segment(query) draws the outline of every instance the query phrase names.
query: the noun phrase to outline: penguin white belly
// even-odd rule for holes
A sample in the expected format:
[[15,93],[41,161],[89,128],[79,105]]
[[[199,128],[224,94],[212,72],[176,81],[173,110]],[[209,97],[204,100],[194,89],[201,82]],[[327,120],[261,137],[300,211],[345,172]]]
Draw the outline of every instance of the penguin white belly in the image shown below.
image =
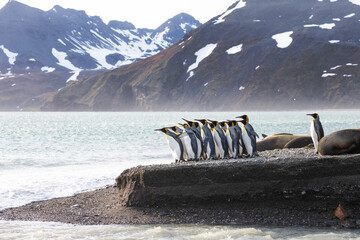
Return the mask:
[[171,151],[172,155],[175,160],[180,160],[181,152],[181,151],[180,147],[178,143],[173,137],[169,136],[167,136],[167,139],[169,147]]
[[214,137],[213,135],[217,148],[218,146],[218,150],[219,152],[220,158],[224,158],[224,154],[225,154],[224,150],[222,146],[221,139],[217,131],[215,129],[214,131]]
[[196,158],[199,159],[200,159],[202,151],[201,152],[202,145],[201,147],[201,142],[197,137],[196,139],[197,145],[197,149],[198,149],[196,154]]
[[315,151],[318,152],[318,139],[317,134],[315,130],[315,127],[314,122],[313,120],[310,127],[310,131],[311,135],[314,145]]
[[207,146],[205,146],[206,149],[207,159],[210,159],[211,153],[210,143],[208,143]]
[[[183,143],[184,148],[187,156],[186,155],[186,159],[195,159],[195,154],[193,150],[192,151],[191,140],[188,134],[187,133],[183,133],[180,138],[181,138],[181,139]],[[184,157],[185,159],[185,156]]]
[[245,147],[247,151],[250,156],[250,158],[253,154],[253,149],[250,137],[248,136],[247,132],[244,127],[242,133],[242,139],[244,143]]
[[239,140],[239,144],[238,142],[239,146],[239,155],[241,156],[243,153],[243,149],[244,151],[243,147],[241,137]]
[[229,153],[230,153],[230,157],[234,157],[236,156],[233,148],[233,139],[231,137],[230,132],[228,129],[225,134],[228,144],[230,150]]

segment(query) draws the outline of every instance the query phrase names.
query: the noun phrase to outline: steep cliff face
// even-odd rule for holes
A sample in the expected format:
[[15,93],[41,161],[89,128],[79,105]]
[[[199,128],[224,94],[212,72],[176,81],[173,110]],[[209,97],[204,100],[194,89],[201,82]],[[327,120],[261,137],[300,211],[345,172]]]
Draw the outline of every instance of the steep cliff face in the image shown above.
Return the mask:
[[44,106],[43,110],[63,110],[78,109],[79,104],[88,110],[236,110],[269,110],[316,108],[353,108],[359,105],[358,93],[360,89],[359,77],[360,33],[360,7],[351,1],[326,1],[308,0],[299,2],[294,0],[278,0],[272,1],[255,0],[235,2],[226,12],[187,34],[175,44],[157,55],[141,61],[66,87]]
[[351,155],[323,157],[314,154],[313,150],[303,149],[290,149],[261,152],[260,157],[244,160],[207,161],[198,163],[178,164],[138,167],[124,171],[116,180],[120,193],[119,198],[124,206],[159,206],[185,204],[190,205],[199,203],[203,204],[237,202],[246,204],[257,202],[287,206],[299,202],[303,205],[310,203],[321,203],[320,206],[331,206],[335,208],[339,203],[355,204],[360,196],[360,186],[358,182],[360,169],[360,155]]

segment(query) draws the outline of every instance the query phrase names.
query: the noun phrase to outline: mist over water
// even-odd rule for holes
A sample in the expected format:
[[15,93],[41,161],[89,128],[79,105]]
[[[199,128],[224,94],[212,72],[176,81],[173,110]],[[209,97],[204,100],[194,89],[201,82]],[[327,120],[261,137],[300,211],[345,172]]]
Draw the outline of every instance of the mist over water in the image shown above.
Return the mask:
[[[52,113],[0,112],[0,209],[19,206],[34,201],[70,195],[83,191],[98,188],[115,183],[115,178],[124,170],[134,166],[173,162],[164,134],[153,131],[157,128],[172,126],[182,122],[181,118],[189,119],[202,118],[214,120],[230,120],[242,114],[248,114],[251,123],[259,135],[286,132],[297,134],[309,134],[311,117],[304,115],[311,112],[300,112],[215,112],[209,113],[203,112],[113,113]],[[277,230],[267,229],[228,227],[191,226],[108,226],[86,227],[47,223],[4,222],[0,221],[0,239],[37,239],[62,238],[58,236],[69,236],[61,239],[75,238],[82,239],[91,232],[91,239],[136,239],[147,236],[153,236],[157,239],[164,239],[170,237],[174,239],[271,239],[280,237],[280,239],[311,239],[299,233],[300,230],[285,230],[291,235],[281,235]],[[351,128],[360,128],[360,111],[319,111],[320,118],[326,134],[342,129]],[[332,239],[332,234],[326,231],[324,236],[317,234],[315,239]],[[335,235],[349,239],[352,233]],[[291,238],[292,231],[297,237]],[[252,236],[249,232],[256,232]]]

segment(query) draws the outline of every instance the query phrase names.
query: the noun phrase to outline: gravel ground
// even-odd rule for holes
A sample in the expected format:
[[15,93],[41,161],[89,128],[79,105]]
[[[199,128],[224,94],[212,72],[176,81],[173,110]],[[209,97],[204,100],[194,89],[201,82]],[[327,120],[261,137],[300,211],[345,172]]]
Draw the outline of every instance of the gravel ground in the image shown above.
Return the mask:
[[[114,224],[202,224],[247,225],[272,226],[298,226],[348,228],[360,228],[360,212],[353,212],[349,218],[343,221],[336,218],[333,212],[338,205],[330,205],[293,200],[285,208],[281,203],[257,202],[243,204],[241,203],[198,205],[186,206],[188,205],[159,207],[154,208],[148,207],[137,208],[131,207],[124,207],[119,204],[119,200],[118,189],[114,186],[107,186],[105,188],[78,194],[74,196],[53,199],[31,203],[21,207],[11,208],[0,211],[0,220],[50,221],[85,225]],[[277,150],[261,152],[259,157],[254,161],[266,161],[269,157],[273,160],[291,156],[316,157],[312,149],[289,149],[287,150]],[[360,206],[351,206],[352,209],[360,209]]]

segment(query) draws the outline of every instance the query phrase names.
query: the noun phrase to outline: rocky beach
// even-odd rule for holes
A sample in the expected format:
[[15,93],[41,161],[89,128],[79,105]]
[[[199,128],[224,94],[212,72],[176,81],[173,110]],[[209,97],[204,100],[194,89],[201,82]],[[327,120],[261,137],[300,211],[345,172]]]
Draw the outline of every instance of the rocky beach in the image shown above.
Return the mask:
[[[190,162],[161,165],[141,166],[123,171],[116,180],[116,184],[92,191],[83,192],[70,197],[58,198],[31,203],[20,207],[10,208],[0,211],[0,220],[48,221],[87,225],[112,224],[191,224],[281,226],[297,226],[347,228],[360,228],[359,194],[360,154],[324,157],[315,154],[313,150],[303,148],[262,151],[259,157],[247,159]],[[344,216],[341,221],[333,212],[341,205]]]

